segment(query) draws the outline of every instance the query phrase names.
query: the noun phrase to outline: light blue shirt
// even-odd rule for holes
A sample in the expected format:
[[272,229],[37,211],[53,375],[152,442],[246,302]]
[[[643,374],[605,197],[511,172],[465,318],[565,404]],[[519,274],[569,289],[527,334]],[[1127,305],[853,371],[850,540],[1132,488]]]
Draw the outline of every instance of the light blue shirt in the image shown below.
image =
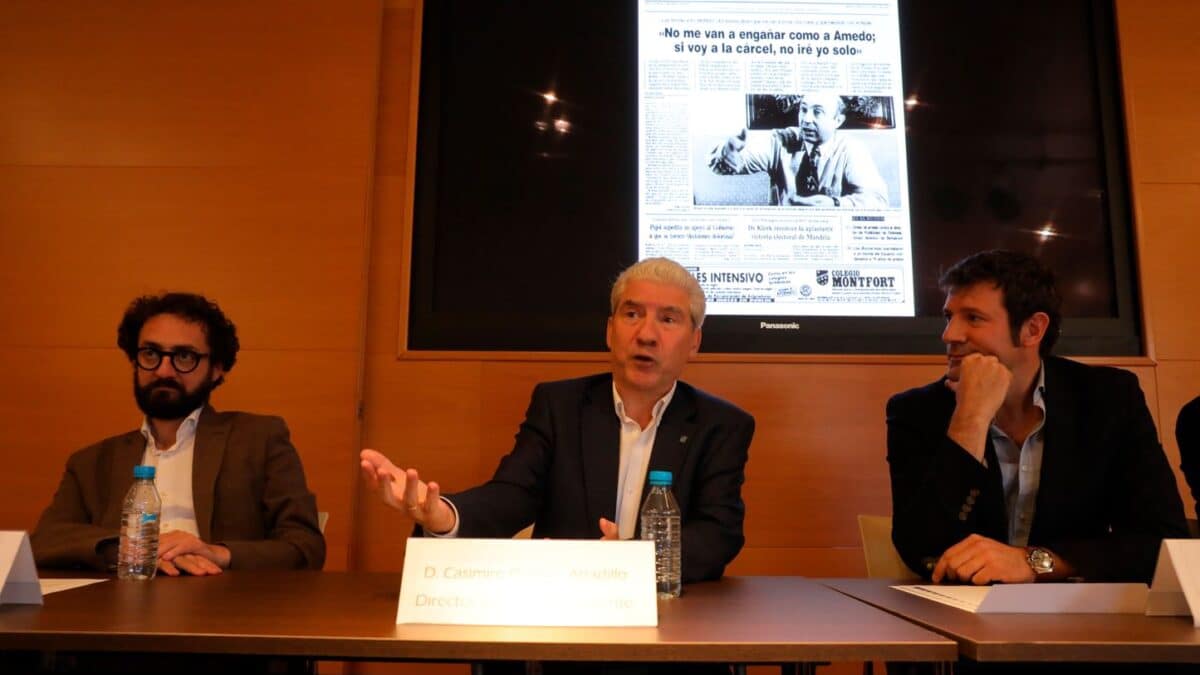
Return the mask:
[[989,434],[999,461],[1008,519],[1008,541],[1010,545],[1023,547],[1027,545],[1036,507],[1036,500],[1040,482],[1040,475],[1044,446],[1044,428],[1046,416],[1046,408],[1044,400],[1045,372],[1042,366],[1033,395],[1033,404],[1042,410],[1042,419],[1029,434],[1019,449],[1011,438],[993,422],[990,427]]

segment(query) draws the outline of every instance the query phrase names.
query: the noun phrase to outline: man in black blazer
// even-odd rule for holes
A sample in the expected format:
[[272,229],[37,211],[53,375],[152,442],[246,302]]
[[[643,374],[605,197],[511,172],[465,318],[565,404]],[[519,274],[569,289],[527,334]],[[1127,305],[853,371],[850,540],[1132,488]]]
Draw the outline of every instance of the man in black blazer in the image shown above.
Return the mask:
[[1180,468],[1190,489],[1195,506],[1197,517],[1200,517],[1200,397],[1196,397],[1183,406],[1177,418],[1175,432],[1181,460]]
[[658,258],[641,261],[624,271],[613,286],[607,332],[612,372],[581,378],[537,385],[511,454],[504,457],[490,482],[443,498],[437,483],[422,481],[416,469],[401,469],[375,450],[365,449],[360,457],[364,476],[388,504],[410,515],[425,532],[436,536],[509,537],[532,523],[535,537],[627,539],[638,536],[638,512],[649,486],[645,479],[649,470],[669,470],[674,476],[673,490],[682,513],[682,574],[684,583],[718,578],[743,545],[744,506],[740,493],[755,420],[743,410],[678,380],[685,364],[699,349],[705,302],[704,293],[692,275],[674,261]]
[[1029,255],[990,250],[963,259],[942,276],[948,373],[937,382],[896,395],[887,405],[888,451],[893,497],[893,542],[910,569],[931,580],[973,583],[1045,581],[1079,577],[1089,581],[1151,581],[1162,538],[1187,536],[1181,500],[1136,376],[1119,369],[1088,366],[1049,355],[1059,332],[1061,302],[1051,272]]

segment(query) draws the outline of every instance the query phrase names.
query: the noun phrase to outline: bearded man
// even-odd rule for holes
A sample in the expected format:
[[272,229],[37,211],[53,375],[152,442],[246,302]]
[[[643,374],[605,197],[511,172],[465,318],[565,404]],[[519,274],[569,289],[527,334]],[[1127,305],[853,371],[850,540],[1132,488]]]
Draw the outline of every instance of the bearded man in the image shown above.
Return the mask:
[[43,513],[30,540],[38,566],[115,570],[123,498],[133,479],[134,465],[156,466],[156,482],[162,501],[158,567],[165,575],[215,575],[226,569],[321,569],[325,556],[325,541],[319,528],[315,496],[308,490],[301,462],[282,418],[239,412],[218,412],[208,405],[209,396],[235,364],[239,343],[235,327],[213,301],[187,292],[135,298],[118,326],[118,345],[130,361],[135,402],[144,414],[141,428],[100,441],[72,455],[51,503]]

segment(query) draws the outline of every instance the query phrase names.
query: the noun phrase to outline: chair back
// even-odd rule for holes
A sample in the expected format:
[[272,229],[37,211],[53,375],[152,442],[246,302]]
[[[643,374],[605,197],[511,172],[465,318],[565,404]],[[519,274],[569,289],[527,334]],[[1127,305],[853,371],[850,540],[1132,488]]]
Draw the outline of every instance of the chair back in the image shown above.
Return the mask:
[[906,565],[895,548],[891,538],[892,520],[891,516],[869,515],[861,514],[857,517],[868,577],[894,579],[907,581],[920,579]]

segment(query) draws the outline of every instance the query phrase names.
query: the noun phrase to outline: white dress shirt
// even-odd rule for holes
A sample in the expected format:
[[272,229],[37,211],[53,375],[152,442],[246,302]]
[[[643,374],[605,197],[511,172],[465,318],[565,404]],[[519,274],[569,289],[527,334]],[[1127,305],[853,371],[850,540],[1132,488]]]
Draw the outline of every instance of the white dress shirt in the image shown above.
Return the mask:
[[151,431],[148,419],[143,420],[141,432],[147,442],[141,464],[156,467],[155,481],[162,503],[160,522],[160,533],[180,530],[200,537],[194,509],[192,474],[196,428],[202,408],[197,408],[183,420],[176,434],[175,444],[166,448],[159,448]]
[[657,431],[663,412],[669,404],[676,389],[675,383],[664,397],[657,401],[653,407],[651,420],[645,429],[626,415],[624,405],[614,382],[613,393],[615,413],[621,425],[619,454],[620,452],[616,508],[619,539],[629,539],[633,537],[639,516],[641,496]]

